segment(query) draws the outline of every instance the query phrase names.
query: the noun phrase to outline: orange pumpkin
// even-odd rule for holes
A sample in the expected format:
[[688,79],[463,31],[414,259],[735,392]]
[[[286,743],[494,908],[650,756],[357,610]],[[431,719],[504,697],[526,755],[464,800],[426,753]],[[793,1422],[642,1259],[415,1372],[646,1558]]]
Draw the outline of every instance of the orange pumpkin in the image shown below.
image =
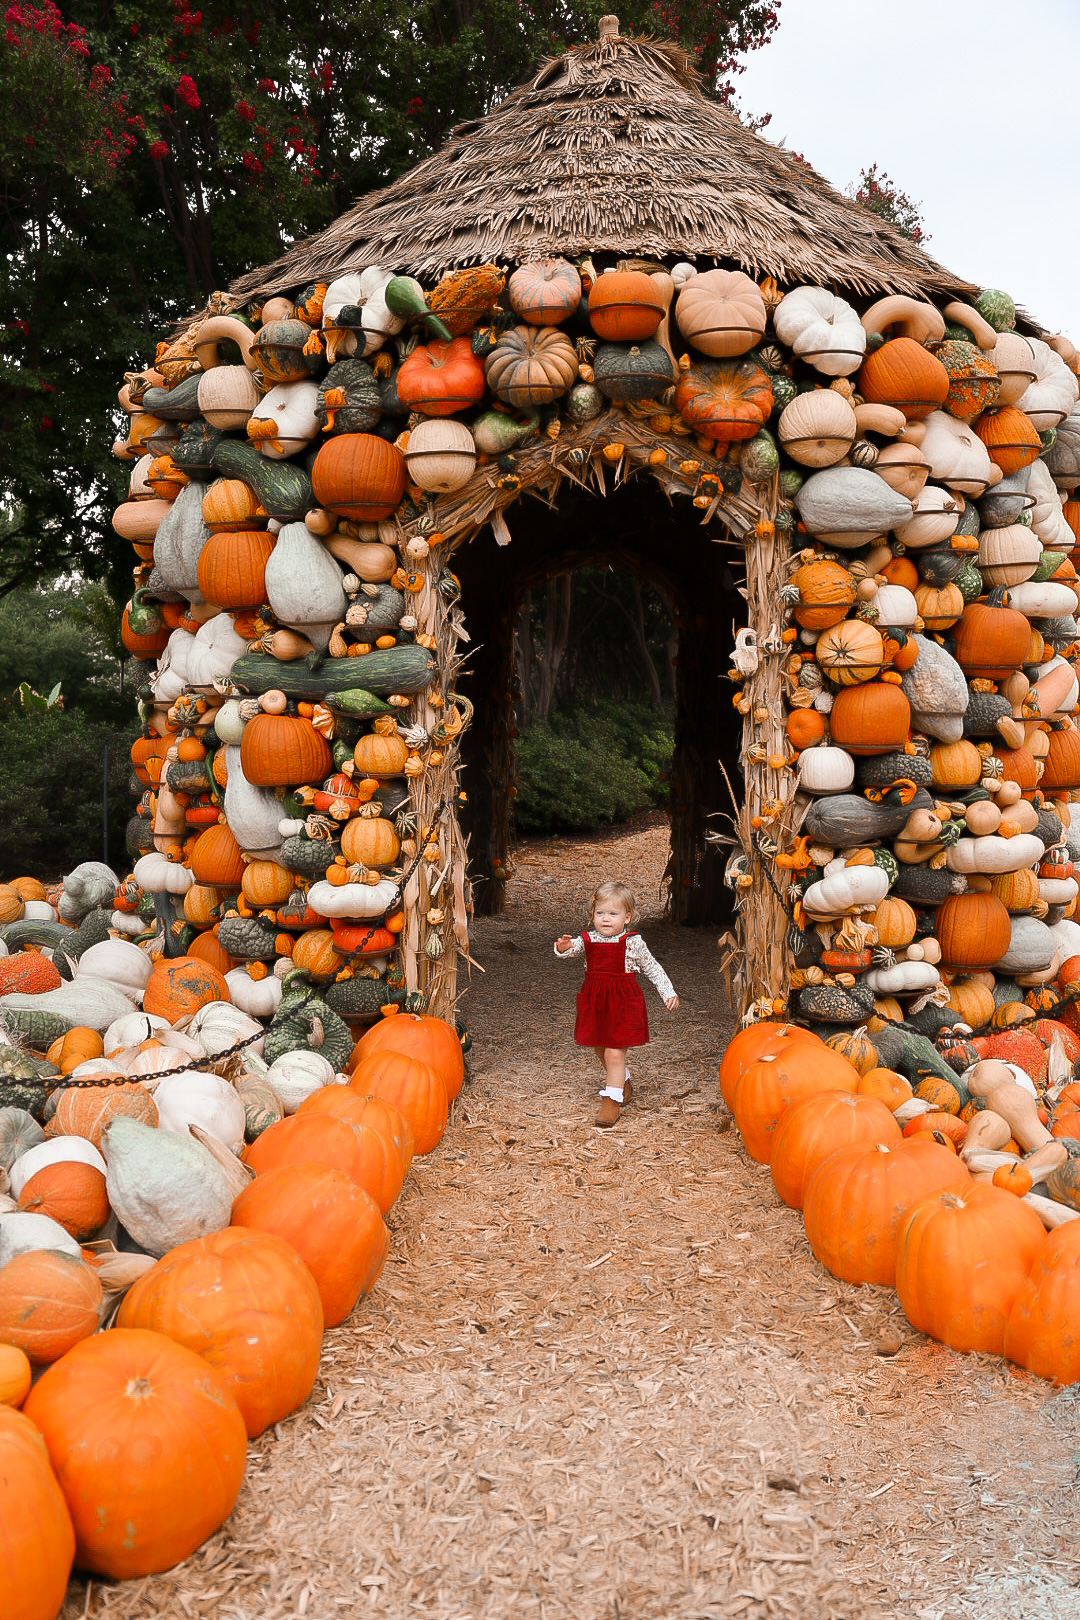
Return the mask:
[[334,932],[326,928],[311,928],[300,933],[293,946],[291,955],[294,966],[305,970],[317,979],[327,979],[337,973],[344,965],[344,956],[336,949]]
[[785,732],[792,747],[800,751],[813,746],[821,741],[825,734],[825,719],[819,712],[811,708],[794,709],[789,713],[785,722]]
[[905,1213],[920,1199],[936,1192],[960,1190],[971,1185],[969,1172],[954,1152],[928,1139],[915,1138],[894,1143],[855,1144],[842,1149],[818,1166],[806,1184],[803,1209],[807,1237],[814,1255],[831,1274],[847,1282],[895,1284],[895,1233]]
[[199,590],[207,602],[232,609],[256,607],[266,601],[265,568],[274,547],[274,538],[264,529],[222,530],[210,536],[199,555],[197,570]]
[[859,391],[868,403],[885,404],[900,409],[909,421],[922,420],[943,404],[949,393],[950,379],[945,367],[913,338],[898,337],[888,341],[866,357],[859,373]]
[[192,1015],[211,1001],[231,1001],[229,988],[221,972],[207,962],[191,955],[159,960],[152,971],[143,995],[143,1009],[147,1014],[165,1017],[173,1025],[182,1018]]
[[0,1589],[6,1594],[3,1605],[5,1620],[55,1620],[64,1600],[75,1551],[75,1534],[66,1502],[50,1464],[48,1452],[40,1433],[28,1416],[0,1404]]
[[[32,1370],[30,1362],[24,1351],[12,1345],[0,1344],[0,1406],[17,1407],[21,1405],[32,1384]],[[0,1526],[5,1521],[0,1509]],[[2,1554],[0,1554],[0,1569],[2,1569]]]
[[95,1166],[67,1159],[44,1166],[26,1181],[18,1198],[19,1211],[44,1215],[54,1220],[80,1242],[88,1240],[109,1218],[109,1206],[104,1175]]
[[1018,472],[1035,461],[1043,451],[1040,434],[1027,414],[1015,406],[1006,405],[986,412],[978,417],[972,425],[974,432],[986,447],[991,460],[1008,476]]
[[224,976],[236,963],[229,953],[221,946],[216,934],[212,929],[207,929],[198,935],[190,944],[188,954],[197,960],[204,962]]
[[856,686],[844,687],[837,693],[829,717],[830,733],[834,744],[857,757],[903,749],[909,738],[911,719],[908,700],[898,686],[878,681],[869,681]]
[[952,967],[971,968],[986,968],[999,961],[1009,947],[1011,936],[1011,920],[1006,906],[992,893],[969,892],[948,897],[937,910],[936,935],[941,948],[943,962]]
[[954,657],[968,678],[982,678],[1003,682],[1025,662],[1030,638],[1029,622],[1022,613],[1005,605],[1000,600],[968,604],[952,631],[955,647]]
[[230,1226],[210,1236],[179,1245],[134,1283],[123,1299],[117,1318],[118,1326],[159,1332],[194,1351],[221,1373],[242,1414],[249,1437],[253,1438],[300,1406],[309,1396],[318,1367],[323,1323],[321,1300],[316,1284],[294,1248],[278,1236]]
[[888,1107],[875,1096],[829,1091],[809,1095],[785,1109],[778,1121],[771,1140],[770,1169],[774,1185],[781,1199],[792,1208],[801,1208],[807,1183],[817,1166],[840,1148],[854,1143],[899,1142],[901,1132]]
[[388,1249],[388,1235],[377,1202],[346,1173],[323,1164],[305,1163],[275,1168],[258,1177],[242,1192],[232,1208],[232,1225],[275,1235],[293,1247],[310,1272],[319,1291],[326,1326],[337,1326],[349,1315],[358,1299],[370,1292],[384,1264]]
[[400,842],[393,822],[383,817],[356,817],[347,822],[342,832],[341,843],[342,852],[348,862],[361,864],[367,867],[384,867],[392,865],[397,858],[400,848]]
[[17,992],[32,995],[47,992],[59,988],[63,981],[56,965],[35,949],[20,951],[0,959],[0,995]]
[[768,1055],[786,1055],[793,1045],[808,1043],[821,1047],[825,1043],[810,1030],[798,1025],[764,1021],[749,1025],[736,1033],[726,1047],[719,1066],[718,1077],[722,1100],[730,1110],[733,1105],[736,1086],[743,1071],[759,1058]]
[[100,1149],[103,1131],[111,1119],[122,1116],[135,1119],[150,1126],[157,1126],[158,1112],[152,1096],[140,1083],[133,1081],[126,1084],[117,1084],[73,1087],[62,1091],[53,1122],[57,1135],[81,1136]]
[[401,365],[396,376],[397,393],[402,404],[429,417],[447,417],[469,409],[484,397],[485,375],[483,361],[473,354],[470,336],[460,336],[449,340],[417,345]]
[[359,1125],[376,1130],[400,1156],[402,1181],[409,1170],[414,1155],[415,1141],[411,1126],[399,1109],[379,1098],[359,1095],[352,1088],[334,1085],[320,1088],[308,1096],[298,1107],[297,1113],[325,1113],[343,1120],[355,1127]]
[[765,372],[750,361],[716,361],[697,362],[681,373],[675,392],[676,408],[686,423],[704,437],[729,444],[751,438],[765,425],[773,406],[772,387]]
[[95,1272],[80,1258],[59,1250],[41,1249],[18,1253],[0,1269],[0,1342],[15,1345],[36,1365],[52,1363],[98,1329],[104,1294]]
[[195,1551],[228,1518],[240,1490],[246,1458],[246,1436],[242,1416],[222,1376],[202,1358],[158,1333],[115,1330],[85,1340],[47,1370],[28,1397],[23,1410],[41,1432],[74,1523],[77,1562],[83,1569],[115,1579],[129,1579],[169,1569]]
[[[233,890],[239,889],[242,882],[245,864],[235,838],[228,825],[223,822],[208,828],[198,836],[190,860],[191,871],[197,883]],[[226,752],[222,749],[215,754],[215,761]]]
[[898,1225],[896,1243],[896,1288],[902,1307],[912,1326],[958,1351],[1002,1354],[1008,1318],[1032,1267],[1048,1240],[1040,1217],[1022,1201],[997,1187],[975,1182],[961,1190],[935,1192],[911,1206]]
[[245,724],[241,741],[241,765],[244,775],[253,785],[262,787],[291,786],[318,783],[331,774],[334,763],[330,746],[308,719],[285,715],[260,714]]
[[875,1097],[888,1108],[891,1114],[905,1102],[911,1099],[913,1092],[910,1082],[903,1076],[891,1069],[876,1067],[861,1075],[856,1090],[857,1095]]
[[363,1146],[346,1120],[326,1114],[298,1112],[271,1125],[243,1150],[242,1158],[258,1176],[279,1167],[303,1163],[318,1163],[337,1169],[361,1185],[364,1162]]
[[442,1076],[423,1061],[398,1052],[377,1050],[362,1058],[352,1075],[349,1086],[361,1096],[371,1095],[390,1103],[404,1115],[412,1127],[416,1154],[429,1154],[441,1139],[447,1124],[449,1105],[447,1088]]
[[278,863],[271,860],[251,860],[245,870],[241,887],[242,894],[249,905],[257,909],[270,908],[283,904],[290,896],[295,885],[294,875]]
[[319,451],[312,469],[313,492],[319,505],[355,522],[377,522],[389,517],[399,504],[405,491],[406,473],[404,458],[395,446],[373,434],[340,434],[331,438]]
[[762,1164],[769,1161],[772,1135],[780,1116],[789,1105],[816,1092],[831,1090],[854,1093],[860,1076],[849,1061],[823,1044],[819,1047],[797,1042],[785,1044],[785,1050],[764,1054],[744,1067],[735,1086],[733,1112],[748,1155]]
[[445,1082],[449,1103],[455,1101],[461,1090],[464,1078],[464,1057],[459,1036],[453,1025],[443,1019],[417,1014],[400,1014],[368,1029],[360,1039],[349,1061],[349,1072],[354,1074],[361,1061],[377,1052],[394,1052],[418,1059],[434,1070]]
[[652,337],[663,317],[665,307],[663,294],[651,276],[642,271],[621,271],[613,270],[600,275],[593,283],[588,295],[588,311],[590,324],[597,336],[607,341],[633,343]]

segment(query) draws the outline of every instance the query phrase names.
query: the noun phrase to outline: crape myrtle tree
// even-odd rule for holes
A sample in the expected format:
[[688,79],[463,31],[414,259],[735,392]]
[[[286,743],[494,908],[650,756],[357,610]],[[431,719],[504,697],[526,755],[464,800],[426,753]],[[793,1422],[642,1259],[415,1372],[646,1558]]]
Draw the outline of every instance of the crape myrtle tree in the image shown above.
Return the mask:
[[[361,195],[389,181],[436,147],[459,121],[481,115],[548,54],[595,36],[605,0],[328,0],[271,7],[258,0],[157,0],[153,5],[19,0],[6,10],[0,73],[0,436],[0,593],[62,569],[107,578],[122,597],[130,554],[111,534],[108,515],[127,484],[125,469],[110,458],[107,407],[125,370],[145,363],[162,331],[246,268],[274,257],[290,240],[323,227]],[[694,52],[714,94],[729,101],[742,56],[766,43],[778,22],[779,0],[625,0],[619,8],[622,31],[674,36]]]

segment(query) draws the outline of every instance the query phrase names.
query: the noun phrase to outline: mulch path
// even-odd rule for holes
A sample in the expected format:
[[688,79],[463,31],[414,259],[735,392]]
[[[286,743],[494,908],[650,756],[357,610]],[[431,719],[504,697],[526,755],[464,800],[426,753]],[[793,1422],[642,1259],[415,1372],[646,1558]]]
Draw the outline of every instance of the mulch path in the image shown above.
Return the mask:
[[[319,1384],[306,1407],[251,1447],[247,1481],[230,1522],[187,1563],[165,1575],[118,1586],[73,1582],[63,1618],[257,1620],[363,1614],[443,1620],[887,1620],[1067,1620],[1080,1615],[1080,1550],[1074,1488],[1080,1444],[1080,1385],[1059,1392],[990,1356],[959,1357],[910,1330],[890,1290],[839,1285],[811,1257],[798,1214],[779,1204],[766,1169],[749,1161],[717,1098],[716,1063],[732,1027],[719,987],[715,933],[664,924],[657,897],[666,851],[665,828],[649,825],[598,839],[532,840],[517,849],[509,910],[475,926],[476,971],[463,1006],[475,1041],[467,1083],[441,1146],[414,1167],[391,1221],[391,1258],[372,1297],[325,1340]],[[585,904],[596,882],[614,875],[637,887],[645,937],[680,991],[681,1010],[667,1015],[647,985],[654,1043],[634,1060],[636,1097],[613,1132],[595,1130],[595,1060],[571,1041],[576,967],[554,959],[552,938],[587,924]]]

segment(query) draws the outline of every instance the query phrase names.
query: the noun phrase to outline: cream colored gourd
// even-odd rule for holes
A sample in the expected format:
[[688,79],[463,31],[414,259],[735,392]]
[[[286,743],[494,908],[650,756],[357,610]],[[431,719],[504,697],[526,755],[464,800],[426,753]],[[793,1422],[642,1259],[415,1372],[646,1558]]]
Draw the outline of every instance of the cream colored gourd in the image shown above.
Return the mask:
[[924,487],[930,474],[930,461],[921,448],[912,443],[898,442],[885,446],[879,453],[873,468],[877,475],[899,494],[914,502]]
[[849,376],[859,368],[866,349],[866,332],[855,309],[843,299],[821,287],[802,286],[785,295],[773,315],[773,324],[778,338],[798,356],[823,374],[832,377]]
[[961,520],[960,504],[955,496],[948,490],[929,484],[923,488],[914,501],[913,517],[893,527],[895,536],[908,550],[917,550],[940,546],[952,536]]
[[87,1027],[102,1033],[117,1017],[134,1010],[133,1001],[112,984],[102,979],[86,976],[78,978],[55,989],[37,994],[10,993],[0,997],[0,1014],[7,1010],[52,1012],[69,1020],[72,1026]]
[[1018,402],[1018,408],[1025,412],[1040,433],[1056,426],[1068,416],[1080,395],[1080,383],[1059,354],[1037,337],[1026,340],[1032,352],[1036,375]]
[[1030,512],[1032,530],[1047,548],[1071,551],[1077,542],[1063,513],[1061,495],[1045,462],[1039,458],[1029,468],[1027,492],[1034,502]]
[[914,959],[899,962],[888,968],[872,968],[859,978],[878,995],[904,995],[931,990],[941,982],[937,966],[927,961]]
[[955,492],[978,497],[1000,480],[1001,470],[992,462],[985,446],[968,425],[942,410],[931,412],[922,425],[925,429],[919,448],[929,461],[932,477]]
[[287,1115],[295,1113],[300,1104],[316,1090],[338,1082],[333,1067],[327,1059],[317,1052],[298,1050],[283,1055],[267,1068],[263,1077],[279,1098]]
[[854,760],[846,751],[837,747],[820,745],[803,751],[799,758],[799,789],[803,792],[820,795],[845,792],[854,782]]
[[205,373],[222,365],[219,345],[224,342],[235,343],[240,350],[243,363],[253,370],[258,368],[258,358],[252,353],[253,331],[244,321],[229,315],[216,315],[204,320],[199,326],[193,351]]
[[[213,1001],[200,1008],[185,1027],[185,1033],[200,1044],[211,1057],[215,1057],[237,1044],[261,1033],[262,1025],[230,1002]],[[245,1049],[256,1053],[262,1050],[263,1040],[259,1039]]]
[[150,893],[185,894],[195,881],[191,871],[177,862],[168,860],[163,854],[152,852],[138,858],[133,869],[133,876],[140,889]]
[[77,923],[91,911],[112,902],[118,882],[117,875],[105,863],[85,860],[64,876],[63,888],[58,907],[59,916],[64,921]]
[[248,643],[236,630],[232,617],[228,613],[220,612],[200,625],[187,656],[187,682],[192,685],[209,688],[217,681],[225,679],[229,674],[236,659],[247,651]]
[[244,429],[260,397],[251,372],[245,365],[233,366],[216,366],[199,377],[198,402],[200,412],[211,426],[228,433]]
[[680,288],[675,310],[675,319],[682,337],[706,355],[722,358],[739,356],[753,348],[765,331],[767,316],[760,290],[751,278],[741,271],[714,269],[694,276]]
[[107,1191],[110,1203],[122,1225],[142,1249],[158,1258],[182,1243],[222,1230],[228,1224],[232,1199],[227,1177],[208,1151],[190,1137],[162,1131],[121,1115],[108,1122],[103,1132],[103,1150],[107,1166]]
[[999,334],[991,356],[1000,380],[1000,388],[997,402],[999,406],[1017,405],[1036,378],[1037,370],[1030,342],[1018,333],[1008,331]]
[[850,448],[858,431],[855,413],[846,399],[832,389],[822,388],[798,395],[781,413],[777,430],[779,440],[791,458],[802,465],[820,468],[831,466],[842,460]]
[[335,531],[328,534],[324,542],[326,550],[349,570],[365,583],[381,583],[390,579],[398,566],[398,556],[391,546],[370,540],[358,540]]
[[153,966],[147,954],[128,940],[110,939],[88,947],[79,959],[75,975],[76,980],[89,977],[106,980],[135,1002],[140,1002]]
[[995,833],[975,838],[962,837],[946,851],[946,864],[951,871],[963,873],[1003,873],[1014,872],[1033,865],[1042,858],[1044,847],[1041,840],[1032,834],[1021,833],[1007,839]]
[[250,855],[259,858],[273,858],[282,846],[279,830],[281,803],[272,790],[258,787],[249,782],[242,769],[241,748],[231,743],[225,750],[227,777],[224,798],[224,806],[227,822],[240,848]]
[[860,319],[866,334],[883,334],[890,330],[892,335],[908,337],[921,344],[940,341],[945,334],[945,319],[937,309],[924,301],[901,295],[889,295],[875,302]]
[[918,605],[914,593],[904,586],[892,584],[886,584],[879,587],[872,601],[878,615],[877,623],[880,627],[910,629],[919,615]]
[[298,454],[319,435],[320,427],[316,412],[318,388],[314,381],[302,379],[294,382],[278,383],[261,399],[251,413],[247,426],[247,434],[261,455],[270,459],[281,459]]
[[106,1169],[105,1161],[96,1147],[89,1141],[81,1137],[69,1136],[58,1136],[30,1148],[16,1159],[9,1172],[11,1195],[18,1199],[28,1181],[40,1170],[56,1163],[73,1162],[87,1165],[98,1170],[104,1176]]
[[422,489],[435,493],[448,493],[463,487],[475,471],[477,455],[477,445],[470,430],[464,423],[448,418],[431,418],[420,423],[410,431],[405,452],[405,461],[410,479]]
[[350,883],[336,887],[325,881],[314,882],[307,894],[308,906],[321,917],[362,919],[384,915],[398,900],[398,889],[392,881],[383,879],[373,885]]
[[0,1269],[18,1254],[38,1250],[59,1250],[81,1258],[80,1245],[60,1224],[49,1217],[33,1213],[12,1211],[0,1214]]
[[178,628],[172,632],[166,648],[149,680],[157,704],[169,705],[179,696],[187,682],[187,664],[195,638],[190,631]]
[[1066,584],[1052,580],[1040,582],[1029,580],[1009,588],[1009,606],[1033,619],[1043,619],[1075,616],[1077,609],[1076,593]]
[[885,897],[889,888],[889,879],[884,869],[876,865],[847,866],[841,857],[825,865],[823,878],[808,888],[803,894],[803,906],[807,914],[817,919],[842,916],[850,910],[862,907],[874,907]]
[[214,717],[214,729],[219,739],[225,744],[239,744],[242,739],[243,730],[246,723],[241,714],[239,701],[235,699],[227,699],[216,711]]
[[1012,586],[1029,579],[1037,571],[1043,548],[1042,543],[1029,526],[1016,524],[1000,528],[982,530],[979,536],[978,564],[985,583],[990,586]]
[[281,623],[303,632],[320,651],[326,652],[334,625],[343,620],[347,606],[340,566],[303,523],[290,523],[282,527],[265,568],[265,585],[268,603]]
[[244,1142],[245,1116],[243,1105],[234,1087],[227,1081],[214,1074],[190,1072],[163,1078],[155,1089],[154,1098],[158,1111],[158,1130],[187,1136],[189,1125],[195,1124],[218,1140],[233,1153],[238,1153]]
[[283,991],[282,981],[274,974],[268,974],[257,980],[251,978],[247,968],[239,967],[230,970],[225,976],[234,1005],[252,1018],[271,1019],[280,1004]]

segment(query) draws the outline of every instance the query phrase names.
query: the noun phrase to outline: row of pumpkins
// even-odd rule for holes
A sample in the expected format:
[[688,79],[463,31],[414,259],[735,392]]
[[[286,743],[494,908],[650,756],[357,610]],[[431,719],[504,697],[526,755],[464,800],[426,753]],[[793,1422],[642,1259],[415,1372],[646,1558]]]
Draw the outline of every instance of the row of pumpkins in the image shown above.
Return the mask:
[[[324,1328],[342,1323],[376,1283],[389,1249],[386,1222],[415,1154],[429,1153],[440,1140],[463,1079],[462,1043],[450,1024],[406,1013],[383,1018],[355,1042],[299,970],[268,1028],[222,998],[212,969],[194,959],[157,961],[120,936],[90,946],[62,986],[49,947],[19,946],[9,924],[0,984],[23,983],[30,993],[5,993],[0,1017],[27,1044],[0,1046],[3,1093],[24,1098],[0,1107],[0,1574],[9,1620],[54,1620],[73,1564],[89,1573],[122,1580],[168,1569],[191,1554],[230,1514],[243,1481],[247,1442],[304,1404],[315,1383]],[[52,976],[68,998],[63,1016],[31,1005],[50,1002]],[[0,902],[36,886],[21,878],[0,888]],[[39,1059],[33,1052],[59,1022],[67,1025]]]
[[[1080,1380],[1080,1220],[1077,1213],[1032,1190],[1048,1174],[1053,1154],[1031,1154],[1025,1162],[993,1150],[1004,1131],[1023,1141],[1048,1115],[1008,1062],[981,1059],[966,1078],[980,1109],[967,1122],[945,1113],[946,1133],[928,1121],[903,1074],[881,1065],[872,1049],[846,1056],[803,1027],[766,1021],[741,1029],[726,1050],[718,1073],[722,1099],[732,1111],[750,1157],[768,1166],[781,1201],[801,1212],[814,1257],[834,1276],[848,1283],[893,1286],[911,1326],[958,1351],[1000,1354],[1040,1376],[1068,1385]],[[1080,1084],[1064,1086],[1052,1104],[1058,1118],[1080,1121]]]

